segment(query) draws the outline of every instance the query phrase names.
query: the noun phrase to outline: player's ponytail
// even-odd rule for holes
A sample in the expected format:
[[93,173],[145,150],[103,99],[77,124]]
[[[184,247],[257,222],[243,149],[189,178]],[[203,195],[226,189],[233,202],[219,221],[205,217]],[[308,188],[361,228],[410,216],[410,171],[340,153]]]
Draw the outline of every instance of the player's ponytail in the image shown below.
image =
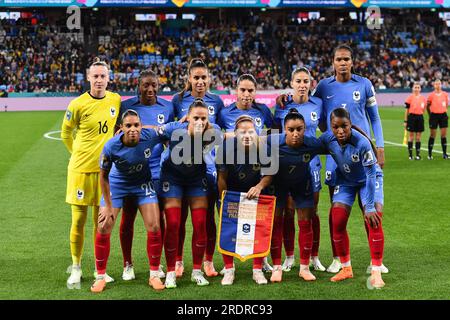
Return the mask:
[[208,110],[208,106],[205,103],[202,98],[196,98],[193,103],[189,106],[188,113],[189,114],[193,108],[199,108],[197,107],[203,108],[207,110]]
[[295,108],[290,108],[288,112],[288,113],[284,119],[284,121],[283,125],[286,125],[287,121],[292,120],[300,120],[304,122],[305,122],[303,115],[299,113],[297,109]]
[[104,61],[102,61],[99,57],[95,57],[93,60],[93,61],[90,66],[90,67],[97,66],[103,66],[107,68],[108,70],[110,69],[108,64]]
[[[208,68],[204,61],[202,59],[198,58],[195,58],[191,60],[188,66],[188,77],[189,79],[189,77],[191,73],[194,68],[203,68],[207,70],[208,70]],[[185,92],[190,91],[192,91],[192,86],[188,79],[186,79],[185,85],[184,89],[179,93],[179,99],[180,103],[182,102]]]
[[354,129],[360,133],[367,139],[371,146],[375,156],[378,160],[376,147],[372,141],[369,137],[362,129],[355,125],[351,123],[350,115],[348,111],[344,108],[336,108],[338,109],[334,109],[331,113],[330,122],[334,117],[340,118],[344,118],[348,120],[349,120],[352,129]]

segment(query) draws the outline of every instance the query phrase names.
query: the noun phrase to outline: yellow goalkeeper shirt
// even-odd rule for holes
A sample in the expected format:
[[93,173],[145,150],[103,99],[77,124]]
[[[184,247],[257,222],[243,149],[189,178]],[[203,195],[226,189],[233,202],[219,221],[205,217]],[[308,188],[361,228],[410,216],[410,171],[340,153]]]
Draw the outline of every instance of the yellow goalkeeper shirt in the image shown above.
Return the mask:
[[[70,102],[63,120],[61,136],[64,142],[72,154],[70,160],[68,170],[81,173],[95,172],[99,172],[99,158],[104,145],[114,135],[114,128],[119,112],[121,101],[120,95],[112,92],[106,91],[104,98],[93,98],[88,91]],[[74,138],[74,130],[76,131]]]

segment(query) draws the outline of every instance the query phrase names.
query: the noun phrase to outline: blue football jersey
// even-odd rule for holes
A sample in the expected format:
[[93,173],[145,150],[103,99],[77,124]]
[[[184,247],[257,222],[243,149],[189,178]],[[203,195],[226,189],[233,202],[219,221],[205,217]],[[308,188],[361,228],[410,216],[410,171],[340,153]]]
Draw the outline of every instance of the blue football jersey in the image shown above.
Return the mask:
[[[224,106],[223,102],[219,95],[214,94],[209,92],[207,92],[203,98],[204,103],[208,106],[209,122],[212,123],[217,123],[217,117],[221,110]],[[182,100],[180,102],[180,96],[177,94],[173,96],[172,101],[174,108],[175,115],[179,120],[187,114],[190,106],[195,100],[194,96],[192,96],[190,91],[185,92]]]
[[100,160],[100,168],[106,170],[110,170],[109,177],[111,184],[120,184],[124,183],[128,185],[134,185],[140,183],[147,183],[151,177],[151,175],[148,164],[149,159],[155,146],[162,142],[155,129],[149,129],[143,128],[141,132],[139,143],[136,146],[132,147],[125,146],[122,142],[123,133],[113,137],[105,145]]
[[[259,159],[259,154],[252,160],[248,155],[242,154],[237,154],[241,151],[238,147],[238,142],[236,137],[229,139],[225,139],[218,151],[216,155],[222,159],[216,159],[218,172],[222,172],[227,171],[227,189],[233,191],[246,192],[260,182],[264,168]],[[261,145],[260,147],[267,147],[266,143]],[[228,156],[231,154],[233,155],[232,159]],[[241,155],[242,159],[239,159]]]
[[384,143],[381,122],[379,116],[374,87],[368,79],[358,75],[352,74],[351,79],[344,83],[337,81],[335,76],[324,79],[320,81],[312,96],[322,99],[323,106],[323,114],[320,121],[326,121],[326,126],[330,131],[330,119],[331,113],[334,109],[342,107],[348,110],[350,114],[351,122],[362,129],[370,138],[371,135],[370,124],[371,122],[376,142],[377,147],[383,147]]
[[140,104],[139,97],[133,97],[122,102],[121,104],[119,118],[120,119],[123,112],[124,112],[128,109],[132,109],[136,111],[139,115],[141,119],[143,125],[147,125],[158,126],[162,125],[166,123],[174,121],[174,107],[172,103],[164,99],[158,97],[155,104],[150,106]]
[[264,104],[257,103],[253,103],[251,107],[247,110],[242,110],[237,107],[236,103],[233,103],[227,107],[222,109],[219,115],[218,120],[218,125],[227,131],[234,131],[235,125],[237,118],[243,115],[251,116],[254,120],[255,124],[255,128],[259,135],[264,127],[271,128],[273,124],[273,117],[271,112],[269,108]]
[[[172,102],[166,100],[158,97],[155,104],[150,106],[142,105],[139,100],[139,97],[133,97],[122,102],[120,110],[119,119],[121,118],[122,113],[128,109],[132,109],[138,112],[138,113],[143,125],[161,126],[162,125],[174,121],[174,107]],[[160,163],[161,155],[164,150],[163,144],[160,144],[155,147],[150,158],[149,164],[153,179],[159,179],[160,171]]]
[[[326,150],[320,140],[314,137],[309,137],[305,136],[303,145],[298,148],[292,148],[286,144],[286,134],[278,134],[279,152],[279,169],[274,178],[274,185],[280,184],[285,186],[297,184],[302,181],[307,181],[311,179],[310,166],[310,162],[317,154],[324,154]],[[271,145],[271,139],[268,139],[268,144]]]
[[337,176],[336,185],[360,186],[365,184],[367,179],[365,168],[376,164],[377,160],[375,155],[373,152],[371,144],[367,138],[353,128],[350,142],[343,146],[339,145],[336,137],[330,132],[323,133],[320,139],[324,145],[328,149],[328,153],[332,156],[337,165]]
[[[202,154],[199,160],[199,156],[194,154],[194,147],[193,138],[188,133],[188,122],[181,123],[177,122],[172,122],[158,128],[158,135],[163,139],[169,141],[169,148],[162,154],[161,163],[162,170],[176,178],[181,179],[197,179],[201,176],[206,175],[206,165],[214,166],[214,159],[208,155],[212,152],[208,147],[204,146],[202,148]],[[185,161],[176,164],[172,160],[171,154],[175,152],[177,156],[182,157],[184,152],[189,150],[184,150],[183,146],[187,139],[191,139],[190,148],[190,161]],[[222,139],[222,134],[220,129],[217,125],[212,124],[214,130],[216,130],[216,134]],[[195,163],[198,158],[200,163]]]
[[286,103],[284,108],[282,108],[278,105],[275,106],[274,122],[276,127],[281,128],[281,132],[284,132],[284,120],[286,116],[289,112],[289,109],[294,108],[303,116],[305,120],[305,124],[306,128],[305,135],[311,137],[316,137],[316,131],[319,124],[322,113],[322,100],[316,97],[310,97],[308,101],[304,103],[300,104],[294,102],[291,96],[289,96],[289,99]]

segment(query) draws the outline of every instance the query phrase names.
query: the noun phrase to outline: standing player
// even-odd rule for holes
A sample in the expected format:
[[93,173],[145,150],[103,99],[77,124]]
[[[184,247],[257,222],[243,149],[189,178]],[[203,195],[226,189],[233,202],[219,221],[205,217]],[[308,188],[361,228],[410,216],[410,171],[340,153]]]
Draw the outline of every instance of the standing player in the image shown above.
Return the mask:
[[[184,120],[187,115],[190,106],[197,98],[201,98],[207,106],[209,122],[213,124],[217,122],[217,117],[224,106],[223,102],[218,95],[208,92],[209,85],[211,81],[207,65],[200,58],[193,58],[188,67],[188,79],[184,90],[174,96],[172,100],[175,111],[175,116],[180,120]],[[207,234],[207,243],[204,266],[204,271],[209,278],[218,275],[214,267],[213,258],[216,241],[215,208],[215,203],[217,199],[217,174],[214,162],[214,150],[210,155],[212,165],[207,165],[208,191],[209,189],[208,199]],[[188,213],[186,200],[182,207],[182,218],[180,226],[180,232],[176,268],[177,277],[181,277],[184,271],[183,256],[183,250],[186,230],[185,226]]]
[[[316,137],[316,133],[322,112],[322,100],[316,97],[309,97],[312,78],[308,69],[303,67],[294,70],[291,77],[291,86],[294,90],[293,95],[288,97],[284,108],[277,104],[275,107],[274,124],[274,128],[281,129],[284,133],[284,120],[290,109],[294,108],[303,116],[306,127],[305,135],[309,137]],[[314,213],[312,216],[313,240],[313,245],[311,255],[311,263],[315,271],[325,271],[325,267],[321,263],[318,257],[318,252],[320,241],[320,220],[317,213],[317,209],[321,187],[320,170],[321,172],[321,164],[319,156],[315,156],[310,162],[311,174],[313,181],[314,203]],[[295,230],[295,206],[290,196],[286,205],[283,220],[283,240],[286,252],[286,258],[282,266],[283,271],[290,271],[294,264]]]
[[447,150],[447,141],[446,136],[448,124],[448,120],[447,109],[449,102],[448,94],[444,91],[442,91],[440,79],[436,79],[434,83],[434,91],[428,96],[427,103],[427,112],[429,116],[430,137],[428,143],[428,158],[429,160],[433,159],[432,152],[436,135],[436,131],[438,126],[440,127],[441,141],[442,148],[443,152],[443,159],[448,159]]
[[273,118],[269,108],[265,104],[257,103],[255,102],[257,82],[255,78],[250,74],[243,74],[238,78],[236,91],[237,101],[220,111],[217,122],[219,126],[227,131],[234,131],[236,119],[243,115],[247,115],[253,118],[255,123],[255,127],[259,135],[264,127],[271,128],[273,122]]
[[209,128],[208,134],[213,131],[219,138],[221,134],[219,126],[209,123],[208,106],[200,99],[196,99],[189,109],[185,123],[173,122],[163,126],[158,129],[160,136],[167,140],[171,139],[169,143],[169,147],[163,154],[161,162],[160,195],[163,199],[166,218],[166,233],[164,245],[167,263],[166,288],[176,288],[176,274],[175,270],[181,215],[182,200],[186,198],[190,208],[193,227],[192,254],[193,258],[193,268],[191,280],[201,287],[209,284],[201,271],[201,267],[206,247],[206,231],[208,200],[207,165],[210,141],[206,141],[205,133]]
[[[152,71],[148,69],[140,73],[138,81],[138,96],[134,97],[122,102],[121,107],[121,114],[130,108],[137,111],[142,122],[143,128],[156,128],[166,123],[174,121],[174,112],[172,103],[157,96],[159,89],[158,76]],[[137,212],[137,204],[133,198],[128,197],[124,199],[122,215],[120,226],[120,240],[123,256],[124,270],[122,276],[123,280],[131,280],[135,279],[134,269],[132,259],[132,245],[134,230],[134,224]],[[153,182],[157,188],[160,171],[160,163],[161,155],[164,149],[163,144],[158,144],[153,150],[150,159],[150,166]],[[164,221],[163,210],[161,210],[160,224],[161,226],[161,235],[164,241],[164,235],[165,225]],[[166,277],[161,267],[159,277]]]
[[[231,144],[228,139],[224,141],[222,152],[218,153],[223,156],[221,163],[217,165],[218,169],[218,192],[221,196],[224,190],[229,190],[239,192],[247,193],[247,198],[252,199],[258,197],[265,188],[269,186],[272,180],[272,176],[268,175],[262,176],[264,169],[258,160],[251,162],[250,154],[251,150],[256,152],[259,145],[258,137],[253,118],[246,115],[242,115],[236,119],[235,130],[235,137],[231,139]],[[225,266],[224,276],[221,282],[222,285],[232,285],[235,277],[235,270],[232,256],[222,254]],[[263,258],[253,258],[253,279],[258,285],[267,284],[267,280],[262,271]],[[245,157],[245,163],[238,163],[239,156],[238,151],[243,150]],[[233,154],[233,160],[231,163],[227,161],[227,154]]]
[[[227,107],[222,109],[218,116],[217,123],[223,129],[228,132],[233,132],[235,127],[235,123],[238,118],[243,115],[251,116],[254,120],[256,130],[259,135],[264,128],[265,127],[270,129],[273,124],[273,116],[268,107],[264,104],[256,103],[255,99],[256,95],[257,82],[253,75],[249,74],[242,74],[237,81],[236,98],[238,100]],[[263,269],[267,272],[273,269],[267,261],[267,257],[265,257],[263,261]],[[224,270],[220,272],[223,274]]]
[[408,97],[405,102],[406,107],[405,114],[405,118],[404,122],[407,130],[409,132],[408,143],[409,160],[413,160],[413,142],[415,139],[416,158],[415,156],[416,161],[421,159],[420,153],[421,143],[421,135],[424,130],[424,120],[423,115],[425,108],[426,102],[426,98],[420,94],[421,86],[419,82],[415,82],[413,86],[413,94]]
[[[66,202],[71,205],[72,219],[70,234],[70,247],[72,258],[71,274],[67,281],[68,289],[80,288],[82,274],[81,263],[84,241],[84,227],[86,222],[88,207],[92,205],[94,228],[94,234],[96,234],[101,191],[99,183],[99,170],[98,161],[104,144],[113,136],[115,123],[119,112],[121,99],[119,95],[105,90],[109,80],[109,66],[97,58],[88,69],[87,78],[90,84],[90,90],[72,101],[69,105],[62,124],[61,137],[71,156],[68,167]],[[113,281],[112,277],[107,277],[107,281]],[[73,135],[76,129],[75,139]]]
[[[334,109],[342,107],[349,111],[352,123],[359,127],[370,137],[370,127],[372,127],[373,132],[376,142],[378,163],[376,164],[377,172],[377,192],[380,193],[379,204],[382,209],[383,203],[383,174],[382,169],[384,165],[384,142],[381,121],[379,116],[374,87],[367,78],[352,73],[353,61],[353,51],[348,45],[338,45],[333,52],[333,66],[335,71],[335,75],[320,81],[313,95],[322,99],[323,105],[323,114],[321,118],[321,128],[331,130],[329,126],[331,113]],[[326,183],[329,187],[331,201],[336,183],[336,164],[331,156],[327,156],[326,165]],[[341,267],[339,260],[336,255],[336,251],[332,240],[332,246],[334,259],[332,263],[327,269],[328,272],[335,273],[339,271]],[[333,231],[331,227],[333,218],[330,210],[330,234],[332,239]],[[387,273],[388,269],[383,265],[382,272]],[[368,225],[366,223],[366,232],[368,236],[369,230]],[[368,273],[371,267],[369,265]]]
[[352,206],[357,193],[362,205],[365,223],[369,230],[369,239],[371,258],[371,270],[370,285],[375,288],[381,288],[385,285],[381,277],[381,273],[384,245],[384,235],[382,225],[382,213],[379,209],[379,195],[376,191],[376,149],[366,134],[361,130],[352,125],[348,111],[343,108],[333,109],[330,115],[331,134],[328,130],[320,138],[337,164],[336,177],[336,183],[332,200],[332,216],[333,240],[337,254],[343,267],[341,271],[331,278],[332,282],[342,281],[349,278],[353,278],[350,256],[349,238],[346,228]]
[[160,143],[160,138],[154,129],[143,129],[141,119],[136,111],[130,109],[122,112],[120,128],[122,132],[114,137],[105,144],[100,161],[100,181],[102,193],[98,232],[96,236],[95,247],[96,265],[98,272],[96,279],[91,288],[91,292],[98,293],[105,289],[106,283],[105,277],[108,258],[110,253],[110,236],[118,215],[123,206],[124,197],[133,197],[142,215],[147,233],[147,252],[150,269],[149,285],[156,290],[161,290],[165,288],[159,277],[159,268],[162,249],[162,241],[160,229],[160,216],[157,196],[151,178],[148,162],[154,147]]
[[[293,107],[284,118],[283,124],[284,128],[284,132],[278,136],[279,148],[279,169],[273,180],[275,195],[277,199],[272,236],[271,249],[271,253],[273,264],[273,269],[271,278],[271,282],[281,282],[282,278],[281,256],[282,248],[283,213],[290,195],[293,199],[298,215],[299,235],[298,239],[300,252],[300,267],[299,276],[307,281],[313,281],[316,279],[309,269],[313,238],[312,222],[311,221],[314,214],[314,209],[313,180],[311,176],[310,162],[318,153],[324,153],[321,143],[314,137],[309,137],[305,135],[305,121],[302,115]],[[271,144],[271,138],[267,141]]]

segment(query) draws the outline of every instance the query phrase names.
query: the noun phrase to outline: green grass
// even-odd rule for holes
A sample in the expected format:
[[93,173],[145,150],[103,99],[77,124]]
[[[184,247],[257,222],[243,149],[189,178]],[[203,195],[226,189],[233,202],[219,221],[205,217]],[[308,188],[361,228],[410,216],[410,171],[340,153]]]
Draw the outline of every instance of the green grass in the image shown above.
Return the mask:
[[[306,283],[298,278],[298,267],[283,275],[283,283],[258,286],[251,280],[251,262],[242,263],[236,260],[237,271],[235,285],[222,288],[219,277],[212,279],[210,286],[199,288],[189,281],[191,263],[190,246],[191,224],[187,223],[188,234],[185,246],[186,275],[178,282],[178,289],[155,293],[147,284],[147,259],[145,251],[145,233],[141,218],[137,219],[133,251],[137,280],[130,282],[121,281],[122,264],[117,225],[113,232],[108,273],[117,280],[102,294],[94,295],[89,292],[94,266],[91,218],[87,224],[83,267],[84,277],[81,290],[66,290],[66,268],[71,262],[69,247],[70,208],[65,202],[66,172],[69,156],[61,141],[43,138],[44,133],[60,129],[64,112],[13,112],[0,114],[1,141],[0,182],[1,189],[0,206],[0,299],[336,299],[447,299],[450,283],[448,257],[450,238],[450,204],[448,193],[450,189],[450,162],[445,162],[437,152],[434,161],[408,161],[406,148],[386,144],[384,229],[386,237],[385,262],[391,272],[384,276],[386,286],[383,290],[371,291],[366,288],[366,267],[371,260],[361,214],[355,206],[348,227],[355,278],[338,284],[329,282],[330,274],[315,272],[318,279],[313,283]],[[380,109],[386,141],[401,143],[403,138],[403,108]],[[328,225],[328,194],[324,188],[318,208],[322,223],[320,255],[323,264],[327,266],[331,259]],[[217,270],[222,268],[222,257],[216,252],[214,260]],[[422,141],[425,148],[429,132],[425,132]],[[438,142],[435,150],[441,150]]]

